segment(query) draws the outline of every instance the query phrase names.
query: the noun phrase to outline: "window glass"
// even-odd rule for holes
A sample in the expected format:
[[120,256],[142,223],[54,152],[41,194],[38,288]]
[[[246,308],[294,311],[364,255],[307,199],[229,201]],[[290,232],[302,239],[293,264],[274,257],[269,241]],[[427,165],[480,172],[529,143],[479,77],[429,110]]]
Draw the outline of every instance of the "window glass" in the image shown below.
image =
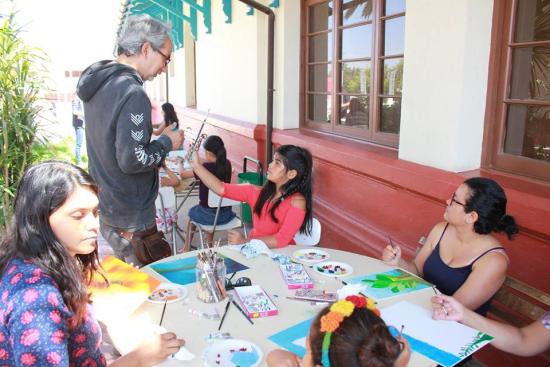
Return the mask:
[[402,92],[403,82],[403,68],[404,62],[403,58],[397,58],[395,59],[387,59],[383,61],[384,66],[383,71],[383,82],[382,95],[396,95],[400,96]]
[[405,8],[406,8],[405,4],[405,0],[386,0],[385,3],[384,15],[390,15],[398,13],[405,12]]
[[509,154],[550,162],[550,107],[544,106],[509,105],[506,122],[506,134],[505,139],[504,152]]
[[309,33],[312,33],[326,30],[331,28],[332,22],[332,1],[310,6],[309,9],[309,25],[308,27]]
[[405,17],[399,17],[384,21],[384,55],[404,54],[404,44],[405,22]]
[[380,107],[380,130],[381,132],[397,134],[399,133],[400,126],[401,108],[401,98],[381,98]]
[[329,82],[331,82],[331,76],[332,72],[330,64],[322,64],[320,65],[312,65],[308,66],[308,74],[309,86],[308,91],[313,92],[329,92]]
[[343,0],[341,8],[341,24],[345,26],[346,25],[352,24],[360,22],[370,21],[372,20],[373,4],[372,0]]
[[331,59],[332,51],[332,43],[328,41],[332,33],[326,33],[309,37],[309,62],[318,62],[327,61]]
[[550,101],[550,46],[546,46],[517,48],[512,51],[512,65],[510,97],[514,99],[541,99]]
[[349,28],[341,30],[342,34],[342,47],[341,58],[345,59],[366,58],[371,56],[372,40],[372,25],[371,24]]
[[308,118],[313,121],[320,122],[330,123],[331,115],[331,104],[332,98],[330,95],[320,94],[308,94]]
[[515,42],[526,42],[533,41],[550,40],[550,1],[546,0],[519,0],[517,3],[517,10],[515,36]]
[[340,96],[340,125],[350,126],[356,128],[369,129],[369,118],[368,114],[369,98],[368,96]]
[[352,62],[342,63],[341,69],[342,73],[341,81],[342,81],[341,91],[345,93],[368,94],[370,90],[371,70],[370,65],[370,61],[361,61],[357,62]]

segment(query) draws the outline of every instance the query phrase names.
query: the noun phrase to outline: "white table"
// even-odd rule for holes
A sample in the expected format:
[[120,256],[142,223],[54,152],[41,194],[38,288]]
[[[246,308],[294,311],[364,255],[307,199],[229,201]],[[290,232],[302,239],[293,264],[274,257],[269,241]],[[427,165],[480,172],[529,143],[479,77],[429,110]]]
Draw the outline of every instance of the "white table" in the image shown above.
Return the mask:
[[[220,253],[249,267],[249,269],[238,272],[232,281],[244,276],[251,278],[253,284],[260,284],[272,298],[279,310],[279,315],[254,319],[254,325],[250,324],[232,304],[229,309],[221,331],[230,332],[233,337],[252,341],[260,347],[265,357],[268,352],[279,347],[266,338],[276,333],[307,319],[314,317],[323,306],[312,306],[307,302],[291,300],[285,297],[293,295],[294,291],[288,289],[280,274],[278,263],[264,255],[248,260],[240,253],[222,247]],[[219,321],[202,319],[190,313],[188,309],[206,309],[214,307],[198,300],[196,296],[195,283],[187,286],[189,294],[186,300],[167,305],[163,320],[163,326],[186,340],[186,346],[196,357],[192,362],[185,362],[170,360],[163,362],[161,366],[203,366],[201,355],[207,344],[204,338],[207,334],[217,331]],[[350,264],[354,270],[352,276],[389,270],[392,268],[376,259],[348,252],[322,248],[330,254],[330,260],[340,261]],[[378,306],[382,308],[395,302],[405,300],[431,309],[430,299],[434,292],[429,288],[414,293],[380,302]],[[342,287],[342,282],[345,278],[331,278],[318,274],[312,269],[307,268],[310,275],[315,281],[315,288],[334,291]],[[147,315],[151,321],[160,320],[163,304],[153,304],[146,301],[132,316],[138,318]],[[434,366],[435,364],[421,355],[413,352],[409,366]],[[278,251],[291,256],[294,251],[304,247],[300,246],[289,246]],[[177,258],[194,256],[196,251],[175,256],[162,260],[161,262],[169,261]],[[162,277],[148,266],[141,270],[162,280]],[[225,300],[216,305],[221,315],[227,301]]]

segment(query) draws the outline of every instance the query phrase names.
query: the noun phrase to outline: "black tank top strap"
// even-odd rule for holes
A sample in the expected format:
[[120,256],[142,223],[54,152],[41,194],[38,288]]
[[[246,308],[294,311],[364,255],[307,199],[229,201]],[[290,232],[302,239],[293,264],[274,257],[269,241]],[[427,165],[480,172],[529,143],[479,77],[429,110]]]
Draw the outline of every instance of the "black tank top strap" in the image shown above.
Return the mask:
[[471,266],[478,260],[482,257],[488,253],[492,252],[496,250],[505,250],[505,248],[501,246],[502,247],[498,247],[492,248],[487,250],[481,254],[470,263]]
[[441,235],[435,247],[436,248],[438,247],[445,233],[447,228],[448,228],[449,223],[447,222]]

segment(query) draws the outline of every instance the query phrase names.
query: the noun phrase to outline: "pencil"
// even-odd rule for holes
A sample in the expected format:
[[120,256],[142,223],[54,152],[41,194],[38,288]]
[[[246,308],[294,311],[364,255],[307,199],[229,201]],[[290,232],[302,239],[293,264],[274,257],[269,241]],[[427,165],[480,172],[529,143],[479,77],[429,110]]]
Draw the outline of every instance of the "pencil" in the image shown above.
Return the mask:
[[165,300],[163,308],[161,315],[160,322],[159,321],[159,326],[162,326],[162,323],[166,308],[167,302],[167,300]]
[[220,322],[218,329],[218,331],[222,329],[221,328],[222,326],[227,313],[231,303],[228,299],[228,301],[225,308],[224,313]]
[[246,314],[246,313],[238,304],[235,300],[230,301],[234,304],[234,305],[244,316],[251,324],[254,324],[250,317]]

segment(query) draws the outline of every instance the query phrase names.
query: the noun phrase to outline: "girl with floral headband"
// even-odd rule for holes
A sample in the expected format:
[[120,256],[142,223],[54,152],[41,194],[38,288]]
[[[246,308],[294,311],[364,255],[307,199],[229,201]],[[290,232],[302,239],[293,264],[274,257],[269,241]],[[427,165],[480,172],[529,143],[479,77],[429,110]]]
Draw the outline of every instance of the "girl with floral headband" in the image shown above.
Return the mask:
[[410,359],[410,348],[405,338],[401,336],[394,337],[389,328],[380,317],[380,312],[375,307],[373,301],[362,296],[349,296],[321,310],[312,323],[309,334],[306,340],[306,352],[303,359],[292,353],[282,350],[275,350],[269,353],[267,357],[268,366],[273,367],[370,367],[405,367]]

